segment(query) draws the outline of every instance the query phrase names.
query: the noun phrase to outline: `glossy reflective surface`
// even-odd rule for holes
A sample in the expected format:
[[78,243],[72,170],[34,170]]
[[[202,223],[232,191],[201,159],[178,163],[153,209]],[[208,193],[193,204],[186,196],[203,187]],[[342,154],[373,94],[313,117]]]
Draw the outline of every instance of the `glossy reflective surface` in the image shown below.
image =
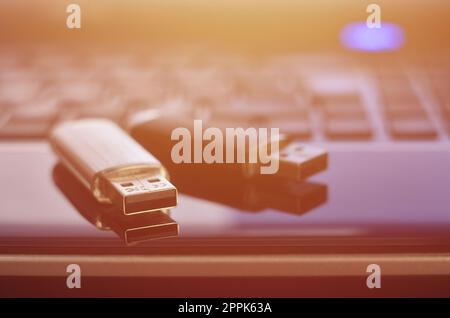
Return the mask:
[[[180,226],[180,237],[176,239],[158,240],[156,244],[188,244],[194,240],[200,245],[219,238],[230,246],[234,245],[233,240],[259,240],[266,245],[285,239],[298,245],[303,245],[306,238],[315,244],[329,240],[339,245],[339,237],[355,242],[365,237],[382,237],[385,244],[415,245],[419,239],[422,244],[448,244],[450,240],[450,197],[448,193],[450,186],[450,150],[420,150],[409,147],[397,151],[336,149],[330,151],[329,170],[305,183],[281,185],[283,191],[276,191],[278,185],[260,183],[256,186],[242,182],[231,183],[222,178],[213,182],[174,173],[173,180],[180,190],[179,206],[171,211],[170,215]],[[2,169],[0,178],[3,199],[0,216],[0,240],[3,246],[80,246],[102,244],[113,246],[126,246],[116,232],[100,230],[79,211],[55,183],[55,159],[46,145],[16,145],[4,146],[0,164],[8,169]],[[63,174],[58,183],[74,181]]]

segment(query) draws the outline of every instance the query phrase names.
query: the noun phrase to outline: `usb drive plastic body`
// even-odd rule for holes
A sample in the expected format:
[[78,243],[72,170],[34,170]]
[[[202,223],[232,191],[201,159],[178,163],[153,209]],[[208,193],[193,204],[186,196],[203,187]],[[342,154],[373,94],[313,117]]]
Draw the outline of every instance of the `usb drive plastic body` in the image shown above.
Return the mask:
[[177,205],[177,190],[167,179],[167,172],[157,159],[136,142],[114,123],[103,119],[87,119],[62,123],[53,130],[50,136],[50,143],[63,164],[87,187],[98,201],[106,203],[113,203],[126,215],[171,208]]
[[[155,110],[151,110],[134,114],[129,120],[127,128],[131,136],[147,149],[151,148],[153,153],[168,167],[173,165],[171,154],[171,149],[174,143],[171,139],[171,135],[173,130],[179,127],[187,128],[193,137],[195,134],[193,124],[194,120],[190,114],[179,113],[179,114],[168,113]],[[280,134],[276,136],[270,136],[266,145],[259,144],[258,147],[269,147],[273,149],[270,144],[277,141],[279,150],[270,154],[270,159],[277,162],[279,168],[277,172],[273,174],[275,176],[297,181],[305,179],[327,168],[328,160],[328,154],[324,149],[307,145],[291,138],[287,135]],[[252,178],[260,174],[261,168],[261,164],[243,163],[239,164],[202,164],[203,170],[214,169],[227,169],[231,167],[240,169],[243,176],[248,178]],[[204,129],[211,127],[216,127],[223,131],[229,127],[222,127],[219,122],[209,121],[205,121]],[[248,149],[247,152],[245,156],[248,157]]]

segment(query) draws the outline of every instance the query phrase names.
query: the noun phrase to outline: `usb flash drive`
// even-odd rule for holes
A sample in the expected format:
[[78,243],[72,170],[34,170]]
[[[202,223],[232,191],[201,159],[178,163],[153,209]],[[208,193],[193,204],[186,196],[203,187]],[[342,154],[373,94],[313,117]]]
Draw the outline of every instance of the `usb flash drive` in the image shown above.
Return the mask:
[[[173,144],[171,137],[172,131],[178,127],[183,127],[189,130],[194,135],[193,121],[192,117],[189,113],[185,114],[181,113],[177,114],[155,110],[150,110],[133,114],[129,119],[127,126],[130,135],[147,149],[151,148],[154,154],[168,167],[173,165],[170,155]],[[278,161],[279,168],[275,176],[298,181],[303,180],[327,168],[328,160],[328,155],[326,150],[318,147],[307,145],[299,141],[294,140],[287,135],[281,134],[275,137],[279,145],[279,151],[271,154],[271,159]],[[232,165],[216,164],[202,164],[205,170],[210,166],[215,169],[234,167],[238,167],[244,177],[252,178],[260,173],[259,164],[251,164],[245,163]],[[222,130],[226,129],[219,124],[213,121],[207,121],[205,126],[212,127],[217,127]],[[268,146],[273,140],[273,135],[269,141]]]
[[66,122],[59,125],[51,132],[50,141],[52,147],[62,162],[91,192],[99,202],[116,204],[125,215],[171,208],[177,205],[177,189],[166,179],[167,172],[158,160],[137,143],[113,122],[102,119],[86,119],[76,121]]
[[170,210],[162,211],[153,211],[150,213],[141,213],[130,215],[125,215],[121,213],[115,205],[105,204],[100,203],[93,197],[88,189],[64,166],[60,162],[53,167],[53,180],[55,184],[68,200],[82,216],[100,230],[111,230],[117,234],[127,245],[131,245],[156,239],[164,239],[178,236],[179,230],[178,224],[170,216]]

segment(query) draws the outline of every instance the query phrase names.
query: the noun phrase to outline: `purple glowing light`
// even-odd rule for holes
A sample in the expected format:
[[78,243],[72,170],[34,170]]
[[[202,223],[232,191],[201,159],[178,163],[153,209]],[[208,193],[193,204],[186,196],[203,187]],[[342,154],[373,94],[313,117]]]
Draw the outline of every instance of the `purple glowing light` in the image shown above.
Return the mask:
[[398,49],[403,45],[405,40],[404,33],[401,27],[392,23],[382,22],[380,28],[369,28],[365,22],[357,22],[346,25],[342,30],[340,36],[341,42],[346,48],[359,51],[368,51],[372,52],[389,51],[394,51]]

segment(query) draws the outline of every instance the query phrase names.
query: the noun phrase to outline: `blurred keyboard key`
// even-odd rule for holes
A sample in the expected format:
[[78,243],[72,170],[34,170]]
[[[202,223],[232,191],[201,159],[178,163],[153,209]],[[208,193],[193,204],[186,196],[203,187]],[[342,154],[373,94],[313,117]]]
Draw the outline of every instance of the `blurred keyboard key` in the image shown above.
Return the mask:
[[240,120],[240,121],[225,119],[220,119],[212,120],[208,122],[208,126],[217,127],[221,129],[230,128],[235,128],[240,127],[246,129],[251,127],[254,128],[278,128],[281,133],[285,133],[292,137],[304,139],[310,138],[312,133],[310,123],[306,118],[302,117],[296,118],[294,117],[288,120],[274,120],[268,117],[261,116],[257,117],[256,116],[250,120]]
[[52,123],[52,121],[27,121],[20,117],[15,116],[11,116],[7,121],[0,126],[0,138],[46,138]]
[[388,118],[398,118],[396,119],[403,118],[425,118],[428,116],[427,115],[423,107],[416,107],[408,105],[404,105],[403,107],[399,105],[397,105],[397,107],[386,108],[385,113]]
[[57,100],[57,104],[58,110],[59,108],[61,112],[72,111],[77,109],[81,109],[83,107],[90,105],[91,101],[85,101],[81,99],[73,98],[58,98]]
[[325,117],[330,119],[335,118],[339,118],[362,119],[366,117],[366,112],[364,108],[359,104],[355,104],[351,103],[347,104],[336,104],[330,103],[325,105],[321,108],[323,113]]
[[346,105],[358,106],[362,106],[361,98],[358,92],[349,92],[351,93],[339,92],[341,93],[327,94],[316,94],[315,99],[320,106],[335,105],[345,106]]
[[101,102],[93,104],[75,110],[75,114],[77,115],[77,118],[106,118],[116,122],[122,121],[125,114],[125,109],[118,100],[117,102],[109,102],[105,103],[105,102],[101,103]]
[[437,137],[437,133],[428,118],[418,117],[419,118],[401,119],[391,119],[388,125],[390,133],[394,139],[399,139],[407,140],[424,139],[434,139]]
[[109,119],[116,122],[119,122],[123,120],[123,116],[124,112],[122,109],[100,108],[95,109],[88,109],[84,108],[86,109],[80,109],[77,113],[76,111],[77,118],[104,118]]
[[384,95],[383,98],[382,103],[383,101],[383,106],[387,108],[394,108],[407,106],[411,108],[421,108],[422,106],[420,101],[417,96],[416,96],[412,94],[392,94],[388,95]]
[[441,101],[440,107],[441,113],[443,117],[444,121],[450,123],[450,100],[442,102]]
[[332,140],[366,140],[372,138],[372,130],[370,124],[366,118],[359,119],[339,118],[334,118],[324,121],[325,135]]
[[10,110],[7,119],[0,128],[0,136],[3,137],[23,138],[28,137],[32,137],[41,138],[46,136],[49,129],[56,119],[58,114],[54,102],[55,101],[40,101],[38,102],[25,104],[19,107],[14,108]]
[[271,120],[268,124],[268,128],[279,128],[281,133],[289,135],[291,137],[302,139],[307,139],[311,138],[312,134],[311,125],[309,119],[304,117],[296,118],[295,117],[287,120]]
[[10,101],[16,103],[21,103],[29,101],[34,99],[38,97],[40,92],[40,83],[33,79],[15,79],[13,80],[3,80],[0,84],[0,99]]
[[450,100],[450,74],[447,74],[447,76],[442,75],[438,76],[434,76],[431,80],[432,81],[432,85],[438,97],[442,100]]
[[45,99],[43,100],[38,100],[30,101],[26,103],[19,105],[13,109],[14,114],[17,118],[21,118],[24,121],[29,121],[50,120],[54,118],[57,114],[57,107],[55,99]]
[[244,120],[248,121],[253,119],[256,117],[264,116],[275,119],[288,119],[294,117],[307,117],[308,113],[306,109],[296,108],[288,108],[288,109],[280,107],[280,108],[269,107],[253,108],[244,107],[242,108],[217,108],[212,110],[212,115],[215,118],[227,119]]
[[96,100],[101,97],[104,90],[100,80],[100,82],[96,82],[87,80],[67,80],[60,82],[52,88],[49,92],[50,96],[65,100],[92,101]]
[[351,72],[347,73],[343,73],[337,72],[333,73],[326,73],[308,74],[305,78],[307,87],[312,91],[314,95],[318,96],[323,95],[338,95],[345,94],[343,95],[354,93],[358,91],[358,87],[354,76]]
[[379,79],[380,89],[384,95],[389,95],[393,96],[398,95],[406,95],[413,94],[412,88],[409,82],[406,78],[381,78]]

